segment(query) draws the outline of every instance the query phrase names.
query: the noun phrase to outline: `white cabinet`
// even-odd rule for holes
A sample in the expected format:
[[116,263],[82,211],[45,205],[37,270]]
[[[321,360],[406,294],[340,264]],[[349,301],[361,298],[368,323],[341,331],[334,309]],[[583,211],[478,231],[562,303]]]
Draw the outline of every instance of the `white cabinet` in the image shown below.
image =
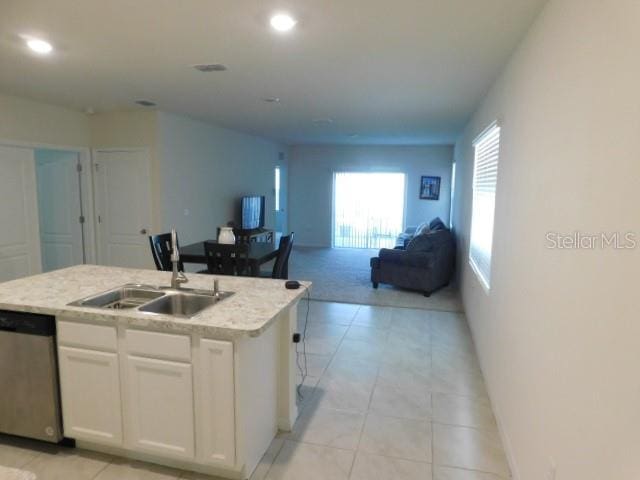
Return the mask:
[[198,399],[197,421],[198,435],[198,461],[205,463],[233,466],[235,462],[235,428],[233,346],[232,342],[212,340],[201,340],[199,351]]
[[118,357],[116,353],[106,352],[59,346],[59,361],[64,432],[67,437],[110,445],[122,445],[122,429],[120,383]]
[[190,364],[127,355],[126,410],[126,447],[133,449],[183,459],[194,459],[195,454],[192,368]]
[[236,420],[237,411],[235,381],[235,347],[233,342],[199,338],[195,336],[93,324],[60,318],[57,329],[64,429],[66,437],[93,442],[98,445],[123,447],[125,451],[153,456],[156,460],[166,458],[170,461],[180,460],[186,463],[235,470],[243,452],[236,452],[237,425]]

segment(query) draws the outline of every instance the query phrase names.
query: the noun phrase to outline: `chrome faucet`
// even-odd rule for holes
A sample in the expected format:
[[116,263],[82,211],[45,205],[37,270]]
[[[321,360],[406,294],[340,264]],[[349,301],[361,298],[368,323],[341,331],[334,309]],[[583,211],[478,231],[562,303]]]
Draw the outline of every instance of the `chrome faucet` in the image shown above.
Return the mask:
[[172,267],[171,288],[175,289],[179,289],[181,284],[188,282],[188,279],[184,273],[178,270],[179,261],[180,257],[177,244],[177,234],[175,229],[171,229],[171,257]]

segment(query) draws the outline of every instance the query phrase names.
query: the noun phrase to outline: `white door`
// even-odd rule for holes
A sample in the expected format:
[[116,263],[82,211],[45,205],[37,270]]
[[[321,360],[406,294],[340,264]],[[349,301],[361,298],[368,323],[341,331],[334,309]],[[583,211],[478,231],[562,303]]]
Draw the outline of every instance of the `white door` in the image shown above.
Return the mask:
[[59,351],[59,361],[64,430],[67,437],[92,441],[102,444],[122,446],[122,424],[119,370],[117,354],[60,346]]
[[96,150],[94,157],[94,165],[97,227],[98,233],[98,263],[105,265],[138,268],[154,268],[149,245],[148,236],[150,232],[151,216],[150,159],[148,150]]
[[195,459],[193,388],[191,365],[161,360],[128,356],[127,361],[127,446],[132,449],[184,459]]
[[198,384],[199,392],[199,408],[197,412],[198,444],[198,457],[201,462],[231,466],[235,465],[235,430],[233,344],[227,341],[207,340],[202,340],[200,344],[200,372]]
[[14,147],[0,146],[0,193],[2,200],[0,204],[0,282],[35,274],[41,272],[41,259],[39,235],[35,166],[33,149]]
[[74,152],[47,150],[35,150],[40,232],[43,271],[49,271],[74,265],[85,263],[84,238],[83,225],[84,219],[82,210],[80,176],[79,167],[80,163],[79,154]]

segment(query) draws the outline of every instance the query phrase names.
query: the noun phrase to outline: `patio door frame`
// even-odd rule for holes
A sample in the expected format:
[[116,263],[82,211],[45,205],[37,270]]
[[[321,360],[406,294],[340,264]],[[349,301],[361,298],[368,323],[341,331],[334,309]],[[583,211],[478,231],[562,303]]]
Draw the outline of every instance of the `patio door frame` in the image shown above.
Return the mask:
[[394,168],[381,168],[369,169],[352,169],[334,170],[332,174],[331,207],[331,248],[356,248],[354,247],[335,247],[335,238],[336,188],[336,176],[339,174],[353,173],[362,174],[402,174],[404,178],[404,195],[403,202],[402,225],[402,230],[406,229],[407,203],[408,174],[406,172],[400,171]]

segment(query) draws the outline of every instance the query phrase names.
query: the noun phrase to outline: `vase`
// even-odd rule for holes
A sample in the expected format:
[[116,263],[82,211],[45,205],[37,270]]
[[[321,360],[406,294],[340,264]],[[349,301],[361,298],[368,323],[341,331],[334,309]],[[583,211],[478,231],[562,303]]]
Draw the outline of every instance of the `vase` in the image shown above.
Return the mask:
[[235,244],[236,240],[235,236],[231,227],[221,227],[220,232],[218,236],[218,243],[223,244]]

